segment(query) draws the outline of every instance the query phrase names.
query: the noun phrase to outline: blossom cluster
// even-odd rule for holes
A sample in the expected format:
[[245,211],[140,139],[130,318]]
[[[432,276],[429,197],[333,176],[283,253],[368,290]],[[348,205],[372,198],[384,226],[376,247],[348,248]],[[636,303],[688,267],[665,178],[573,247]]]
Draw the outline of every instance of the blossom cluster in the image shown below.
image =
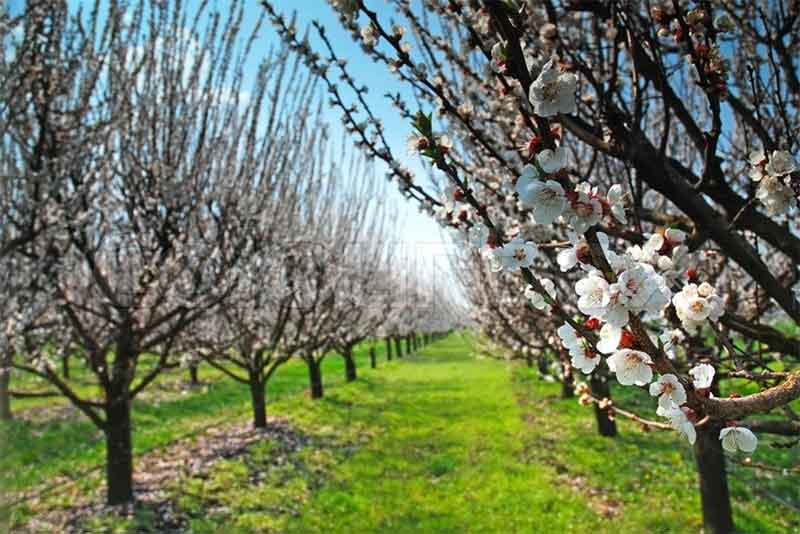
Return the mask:
[[750,175],[751,180],[757,183],[756,197],[764,206],[769,215],[781,215],[797,207],[796,198],[787,181],[790,175],[798,169],[796,161],[789,152],[776,150],[769,156],[762,150],[756,150],[749,155],[749,162],[751,166]]
[[[680,282],[689,258],[686,233],[678,228],[669,228],[644,236],[641,242],[617,253],[611,249],[608,234],[595,231],[593,237],[599,244],[609,271],[599,269],[585,234],[607,217],[611,225],[627,225],[623,186],[614,185],[604,194],[586,182],[573,185],[567,177],[568,155],[564,144],[537,151],[516,180],[515,191],[520,207],[528,212],[534,225],[565,224],[568,228],[569,246],[557,253],[557,262],[562,273],[578,268],[584,273],[574,286],[578,310],[587,317],[586,325],[596,332],[592,341],[568,324],[564,324],[556,331],[570,358],[571,365],[586,374],[593,373],[605,355],[606,364],[620,384],[648,387],[651,395],[658,398],[658,413],[693,444],[696,438],[694,412],[686,406],[687,392],[679,377],[670,371],[654,377],[655,362],[652,355],[643,350],[628,327],[631,317],[661,321],[667,308],[672,306],[683,330],[695,335],[706,321],[718,321],[725,311],[723,299],[709,282],[695,283],[693,277],[673,295],[672,287]],[[576,76],[562,72],[554,59],[546,64],[530,89],[529,98],[538,116],[547,117],[576,112]],[[469,243],[482,249],[496,271],[511,271],[532,267],[542,253],[536,243],[519,235],[507,242],[495,245],[489,230],[474,221],[463,230]],[[776,189],[775,181],[794,171],[794,162],[784,153],[775,152],[769,161],[757,162],[763,172],[762,187]],[[534,309],[549,311],[558,298],[554,282],[547,278],[539,280],[540,290],[527,285],[524,295]],[[755,440],[748,429],[728,426],[720,438],[726,448],[736,447],[748,453]],[[685,337],[681,329],[667,329],[654,340],[670,359],[675,358],[675,344]],[[695,390],[709,394],[714,367],[702,364],[690,370]],[[506,47],[499,43],[493,50],[493,68],[500,73],[507,69]],[[777,202],[774,195],[764,202],[770,210]]]
[[[507,275],[523,269],[525,280],[522,292],[531,309],[555,312],[560,318],[574,314],[573,303],[583,317],[562,324],[557,333],[573,367],[587,374],[606,364],[620,384],[647,387],[658,400],[659,413],[693,442],[696,414],[686,406],[687,400],[696,407],[697,395],[709,397],[712,375],[703,364],[693,367],[684,378],[677,347],[689,336],[698,335],[705,324],[722,319],[726,302],[713,284],[721,286],[713,273],[707,282],[687,265],[700,254],[690,253],[708,238],[693,216],[656,213],[663,205],[642,200],[642,193],[629,181],[630,194],[612,178],[601,187],[574,176],[582,176],[580,148],[573,153],[563,132],[577,133],[566,115],[586,115],[598,98],[591,90],[594,82],[579,84],[577,58],[547,57],[556,51],[561,29],[549,23],[541,27],[538,44],[492,39],[487,45],[486,72],[495,78],[501,95],[526,98],[525,111],[520,107],[509,139],[528,150],[519,167],[513,167],[513,195],[504,190],[502,179],[467,163],[455,153],[449,137],[423,133],[409,138],[409,152],[429,157],[453,184],[427,209],[488,260],[492,270]],[[661,28],[658,34],[687,44],[686,59],[698,85],[711,96],[725,94],[731,64],[714,41],[714,33],[731,32],[734,26],[729,16],[712,17],[705,9],[656,6],[650,16]],[[488,109],[479,109],[475,95],[450,93],[441,71],[426,80],[428,67],[408,63],[409,71],[431,90],[440,116],[448,115],[453,124],[463,123],[470,132],[457,140],[467,149],[473,144],[490,145],[471,124],[497,110],[511,111],[512,106],[492,101]],[[774,151],[771,155],[753,155],[751,178],[759,183],[755,195],[769,214],[785,213],[795,207],[789,176],[797,169],[789,152]],[[558,294],[569,286],[536,275],[549,270],[540,263],[554,258],[565,280],[575,278],[573,299]],[[458,8],[456,12],[475,25],[478,38],[491,34],[490,14]],[[746,428],[732,427],[719,437],[726,443],[746,443],[740,450],[747,450]],[[591,132],[613,147],[615,133],[611,124]],[[525,66],[530,72],[534,65],[541,66],[530,87],[518,73]],[[527,145],[517,135],[529,125],[537,134]],[[609,235],[634,243],[626,248],[612,247]],[[361,35],[363,43],[372,47],[374,35],[368,30]],[[566,231],[568,244],[551,239],[556,233]],[[502,165],[507,154],[493,155]],[[641,218],[658,229],[643,227]],[[399,59],[406,58],[395,42]],[[615,29],[608,24],[609,39]],[[514,302],[514,297],[504,297],[504,302]],[[633,212],[625,205],[632,199]],[[491,199],[478,198],[479,191]],[[712,40],[704,39],[710,29]]]

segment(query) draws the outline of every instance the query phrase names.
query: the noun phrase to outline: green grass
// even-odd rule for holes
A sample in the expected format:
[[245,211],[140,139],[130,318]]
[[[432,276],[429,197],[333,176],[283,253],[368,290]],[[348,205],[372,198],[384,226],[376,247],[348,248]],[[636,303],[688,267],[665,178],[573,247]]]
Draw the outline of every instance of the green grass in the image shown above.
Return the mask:
[[[529,532],[540,531],[544,516],[553,532],[566,532],[575,526],[601,522],[583,503],[580,495],[553,487],[553,477],[539,466],[522,462],[526,429],[520,415],[505,365],[470,358],[470,338],[452,336],[425,349],[422,355],[378,375],[370,375],[370,381],[336,392],[336,396],[352,402],[351,420],[366,425],[378,434],[347,461],[336,464],[329,483],[313,496],[301,515],[289,522],[285,532]],[[323,419],[339,413],[319,404]]]
[[[575,399],[560,399],[561,386],[538,379],[534,371],[519,367],[513,373],[514,386],[522,403],[524,415],[535,433],[529,436],[531,461],[554,466],[566,478],[580,481],[589,494],[597,490],[621,507],[614,523],[622,527],[621,532],[698,532],[702,530],[702,520],[694,459],[689,444],[675,433],[657,431],[643,432],[638,424],[618,418],[619,437],[613,439],[603,438],[596,433],[592,409],[580,406]],[[798,477],[763,477],[758,471],[729,462],[729,481],[734,507],[734,520],[741,533],[800,532]],[[762,436],[759,448],[753,456],[759,462],[781,465],[796,463],[796,451],[769,448],[770,439]],[[651,408],[652,400],[647,393],[637,388],[614,387],[613,394],[616,403]],[[547,446],[541,447],[542,436],[546,436]]]
[[[38,422],[23,419],[0,423],[0,487],[10,491],[23,491],[60,474],[70,475],[104,462],[105,448],[102,432],[83,416],[77,414],[65,420]],[[246,387],[225,377],[218,371],[204,365],[200,369],[200,380],[206,384],[200,391],[177,391],[164,399],[151,395],[158,388],[175,389],[176,384],[188,379],[188,371],[165,373],[133,405],[134,433],[134,455],[139,454],[167,444],[184,434],[205,426],[239,417],[248,417],[250,413],[250,396]],[[279,368],[267,387],[268,414],[273,400],[302,393],[307,387],[307,367],[300,361],[292,361]],[[326,387],[343,383],[344,367],[342,358],[331,354],[323,360],[323,379]],[[363,371],[369,367],[368,345],[364,344],[353,352],[359,367]],[[76,381],[86,383],[87,373],[75,360],[73,367],[73,375]],[[47,402],[51,406],[68,406],[69,401],[63,398],[36,399],[37,403]],[[28,399],[12,401],[12,410],[36,408]],[[34,390],[45,389],[40,382],[25,378],[23,384]],[[376,344],[378,359],[385,360],[383,342]]]
[[[620,420],[620,437],[613,439],[600,438],[595,432],[591,409],[557,397],[561,386],[543,381],[527,368],[472,356],[473,339],[467,335],[454,335],[426,347],[421,354],[369,370],[365,349],[359,351],[359,381],[343,385],[341,357],[325,360],[326,398],[314,402],[302,393],[308,382],[302,364],[281,368],[270,387],[269,413],[286,416],[308,444],[291,452],[267,441],[251,446],[246,456],[218,460],[204,475],[179,477],[166,488],[196,533],[278,532],[282,533],[453,532],[700,532],[702,524],[693,462],[689,446],[672,433],[640,431],[636,426]],[[157,404],[145,402],[136,405],[136,451],[171,441],[189,428],[216,420],[249,418],[248,391],[228,380],[215,379],[207,390]],[[791,532],[800,529],[798,478],[756,479],[753,471],[735,467],[731,480],[736,522],[742,532]],[[81,441],[79,420],[41,428],[47,439],[27,433],[20,443],[40,450],[0,458],[2,469],[27,473],[23,486],[46,480],[50,474],[102,461],[102,442],[59,456],[59,444]],[[83,525],[86,530],[96,532],[154,532],[152,512],[141,510],[127,519],[99,515]],[[757,461],[787,460],[793,451],[773,451],[764,442],[755,455]],[[614,393],[628,404],[648,401],[633,387]],[[790,504],[784,506],[763,491]],[[24,460],[34,464],[25,472]]]

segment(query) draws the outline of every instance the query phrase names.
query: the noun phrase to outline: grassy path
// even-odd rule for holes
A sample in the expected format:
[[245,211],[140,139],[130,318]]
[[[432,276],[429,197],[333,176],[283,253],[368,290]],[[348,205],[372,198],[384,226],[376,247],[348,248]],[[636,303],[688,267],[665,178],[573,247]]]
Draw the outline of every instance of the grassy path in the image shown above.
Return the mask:
[[[559,399],[560,385],[541,381],[531,369],[474,357],[471,337],[454,335],[425,348],[420,354],[352,386],[336,390],[326,402],[352,405],[347,421],[377,431],[377,436],[334,469],[331,481],[315,492],[286,530],[290,532],[395,533],[413,532],[460,533],[629,533],[702,532],[702,522],[692,450],[674,433],[644,433],[636,426],[620,420],[621,435],[613,441],[596,435],[591,410],[578,405],[575,399]],[[735,518],[741,532],[775,533],[800,531],[800,515],[793,506],[782,506],[751,488],[753,471],[731,465]],[[796,477],[776,481],[789,499],[798,502]],[[323,420],[339,412],[321,407]]]
[[[61,474],[69,476],[103,463],[105,456],[105,445],[102,432],[72,407],[64,397],[14,400],[11,407],[16,411],[49,405],[50,410],[69,408],[69,414],[63,418],[43,422],[17,419],[0,423],[0,490],[17,491],[26,490],[47,482]],[[204,386],[196,390],[185,390],[186,370],[163,373],[133,406],[134,435],[133,440],[135,457],[154,448],[165,446],[186,433],[224,421],[251,417],[250,395],[248,389],[207,365],[203,365],[199,374]],[[308,387],[307,368],[301,361],[292,361],[279,368],[267,388],[268,414],[272,408],[271,403],[282,398],[294,399]],[[323,360],[323,379],[326,388],[334,388],[344,382],[344,367],[342,358],[333,354]],[[353,351],[361,372],[369,368],[368,343]],[[385,359],[384,342],[375,344],[381,364]],[[87,373],[74,363],[73,373],[79,380]],[[29,380],[26,375],[21,375],[17,387]],[[30,389],[41,390],[47,389],[38,382]],[[80,393],[87,394],[92,388],[84,387]]]
[[[216,459],[208,471],[197,474],[177,472],[165,490],[186,522],[180,532],[211,533],[551,533],[677,533],[701,531],[700,505],[690,448],[672,433],[645,433],[621,420],[621,434],[615,441],[599,437],[594,431],[591,411],[571,399],[559,399],[559,385],[542,381],[531,369],[473,356],[471,335],[453,335],[424,348],[420,354],[387,363],[382,356],[377,370],[369,369],[364,348],[359,351],[359,380],[343,384],[341,358],[326,359],[326,397],[316,402],[303,394],[307,381],[302,365],[290,365],[280,371],[271,389],[269,413],[286,421],[296,435],[295,444],[266,439],[249,447],[244,455]],[[245,389],[220,378],[205,390],[158,403],[143,402],[137,408],[137,448],[172,441],[181,430],[223,418],[240,427],[249,421],[249,401]],[[800,532],[798,483],[790,478],[754,481],[753,471],[731,465],[735,518],[741,532]],[[89,442],[83,451],[47,457],[40,453],[65,445],[56,438],[77,438],[82,422],[69,420],[48,428],[48,441],[21,422],[15,451],[0,461],[17,474],[19,485],[101,460],[102,446]],[[81,531],[118,533],[163,532],[151,512],[144,510],[126,521],[114,515],[94,517]],[[650,402],[635,388],[625,388],[626,403]],[[95,492],[94,501],[103,498],[99,480],[87,481],[82,491]],[[779,495],[785,504],[764,496],[764,489]],[[789,454],[793,451],[765,452],[761,454]]]
[[525,428],[513,391],[507,366],[495,361],[475,360],[468,337],[453,336],[424,349],[421,355],[408,359],[388,372],[373,376],[350,390],[339,390],[334,395],[352,402],[352,418],[376,426],[380,434],[334,471],[334,481],[316,493],[288,530],[292,532],[556,532],[582,531],[600,519],[577,493],[554,487],[552,474],[536,465],[523,462]]

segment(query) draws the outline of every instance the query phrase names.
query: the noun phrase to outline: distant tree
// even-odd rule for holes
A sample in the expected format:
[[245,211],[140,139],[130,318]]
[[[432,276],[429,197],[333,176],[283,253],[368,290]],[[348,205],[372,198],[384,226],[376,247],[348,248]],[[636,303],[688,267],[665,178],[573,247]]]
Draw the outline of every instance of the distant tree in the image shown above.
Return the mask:
[[[266,160],[251,154],[272,150],[258,122],[265,106],[282,107],[279,97],[265,95],[269,78],[280,71],[280,62],[264,61],[252,86],[244,84],[244,69],[259,22],[249,36],[239,34],[245,6],[237,0],[226,7],[225,15],[211,12],[205,3],[190,11],[183,3],[142,0],[133,4],[95,1],[89,13],[70,13],[66,2],[28,2],[22,20],[21,66],[16,74],[13,108],[4,136],[18,188],[13,207],[21,236],[27,231],[37,235],[13,251],[16,262],[25,264],[33,298],[45,303],[43,311],[15,332],[13,368],[44,378],[106,434],[108,503],[119,504],[133,499],[131,402],[166,369],[175,366],[182,333],[194,322],[217,309],[239,284],[239,262],[253,246],[248,230],[259,221],[260,206],[238,192]],[[85,398],[56,371],[58,358],[81,357],[102,394],[99,398]]]

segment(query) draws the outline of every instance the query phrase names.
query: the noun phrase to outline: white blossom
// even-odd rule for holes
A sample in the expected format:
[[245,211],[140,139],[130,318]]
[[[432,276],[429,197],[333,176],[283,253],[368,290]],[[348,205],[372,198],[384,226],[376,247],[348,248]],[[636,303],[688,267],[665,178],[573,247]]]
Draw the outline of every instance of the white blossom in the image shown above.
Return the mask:
[[561,341],[563,346],[568,350],[580,344],[581,340],[574,328],[570,324],[566,323],[557,329],[557,334]]
[[657,273],[651,265],[638,263],[624,271],[618,276],[618,280],[615,284],[625,298],[625,307],[630,311],[635,313],[644,312],[652,314],[656,314],[669,304],[672,295],[663,277]]
[[765,176],[760,182],[756,191],[756,197],[764,206],[768,214],[773,216],[783,214],[796,207],[796,199],[791,189],[784,184],[781,178],[773,176]]
[[664,238],[670,243],[674,245],[679,244],[684,242],[686,238],[685,232],[679,229],[671,228],[667,228],[664,232]]
[[627,220],[625,212],[625,208],[623,200],[624,198],[624,194],[621,185],[615,183],[609,190],[607,194],[607,199],[612,216],[620,223],[624,225],[627,224]]
[[583,234],[589,228],[595,225],[602,219],[603,211],[601,203],[597,197],[597,192],[588,183],[584,182],[579,184],[575,187],[574,198],[570,202],[566,215],[571,226],[577,234]]
[[610,285],[608,291],[609,299],[609,303],[604,313],[601,318],[617,328],[621,328],[627,325],[629,319],[628,306],[628,300],[621,290],[621,286],[617,283]]
[[551,117],[560,113],[567,114],[575,113],[577,110],[575,96],[578,78],[574,73],[561,73],[556,62],[555,58],[551,58],[544,66],[541,72],[531,86],[529,92],[529,99],[534,108],[534,112],[541,117]]
[[[525,291],[525,295],[536,309],[543,310],[549,310],[550,306],[547,302],[544,296],[537,292],[530,286],[528,286]],[[539,281],[551,299],[555,299],[555,283],[550,279],[544,278]]]
[[618,349],[622,336],[622,329],[610,323],[605,323],[598,334],[599,339],[596,345],[598,351],[604,354],[612,354]]
[[685,339],[683,332],[679,329],[672,329],[662,333],[658,336],[658,340],[661,342],[663,351],[665,352],[668,358],[674,360],[676,357],[676,344]]
[[425,149],[430,145],[430,141],[425,137],[413,133],[408,135],[406,145],[407,151],[409,155],[414,155],[419,154],[419,152]]
[[532,242],[528,241],[524,241],[520,238],[516,238],[507,244],[492,251],[491,257],[494,263],[494,270],[515,270],[524,267],[529,267],[538,255],[538,247]]
[[583,278],[577,282],[575,288],[579,298],[577,304],[579,310],[586,315],[602,317],[606,314],[606,309],[610,302],[609,289],[609,284],[598,271],[594,271],[589,273],[588,277]]
[[516,190],[523,205],[532,209],[534,219],[537,224],[551,224],[562,214],[566,207],[567,201],[563,187],[557,182],[553,180],[542,181],[536,178],[538,171],[531,165],[526,165],[517,182]]
[[536,160],[544,173],[549,174],[555,173],[562,169],[566,166],[566,160],[567,156],[565,148],[562,146],[555,149],[544,149],[536,155]]
[[688,253],[688,247],[682,244],[685,240],[686,236],[683,231],[669,228],[662,234],[658,233],[651,235],[643,245],[635,245],[627,249],[627,254],[636,261],[650,264],[661,272],[664,277],[673,280],[679,276],[681,267]]
[[753,166],[757,166],[765,164],[767,160],[766,155],[763,149],[755,149],[749,154],[748,159],[749,163]]
[[610,369],[616,376],[619,383],[623,385],[635,385],[644,386],[651,382],[652,378],[652,371],[651,367],[652,361],[649,355],[641,351],[630,349],[621,349],[608,358],[607,362]]
[[[590,254],[589,246],[585,239],[579,238],[575,232],[569,231],[568,238],[571,244],[570,248],[565,249],[559,252],[557,256],[557,262],[562,272],[566,272],[570,270],[580,263],[584,263],[589,258]],[[599,231],[596,235],[602,249],[608,258],[610,256],[608,235]],[[589,265],[588,269],[595,269]]]
[[676,406],[672,406],[668,408],[662,408],[660,405],[657,411],[658,415],[669,419],[670,426],[671,426],[679,432],[693,445],[696,440],[696,430],[693,423],[688,418],[684,410]]
[[596,367],[600,360],[600,356],[597,354],[590,351],[584,346],[579,346],[581,347],[574,348],[569,351],[572,367],[580,369],[585,374],[591,373]]
[[770,175],[776,177],[784,176],[792,173],[797,169],[797,165],[792,155],[785,151],[774,150],[768,162],[765,167],[765,171]]
[[754,433],[748,428],[737,426],[723,428],[720,433],[719,437],[725,450],[732,453],[739,451],[750,453],[754,451],[757,447],[758,440]]
[[748,160],[752,168],[749,174],[752,181],[760,181],[764,175],[764,167],[767,161],[765,153],[762,149],[758,149],[751,152],[748,158]]
[[693,384],[696,389],[707,389],[711,387],[715,374],[715,370],[713,366],[709,364],[699,364],[688,371],[693,380]]
[[659,406],[665,409],[669,409],[673,406],[682,406],[687,400],[685,389],[678,379],[674,374],[663,374],[657,381],[650,384],[649,391],[651,396],[658,397]]
[[587,347],[584,339],[578,336],[574,328],[566,322],[565,324],[558,328],[557,333],[563,345],[569,352],[572,366],[581,370],[584,374],[588,374],[593,371],[600,360],[600,356],[589,349]]
[[374,47],[377,42],[379,35],[375,27],[371,24],[367,24],[361,28],[360,32],[363,43],[366,47],[370,48]]
[[699,286],[693,283],[686,284],[681,291],[672,298],[672,302],[675,307],[676,313],[684,328],[691,333],[695,333],[705,320],[717,321],[724,312],[724,304],[721,298],[716,294],[716,290],[709,284],[705,282]]
[[656,233],[651,235],[643,245],[635,245],[628,248],[626,252],[632,258],[639,262],[649,263],[656,266],[661,256],[660,251],[665,243],[664,235]]

